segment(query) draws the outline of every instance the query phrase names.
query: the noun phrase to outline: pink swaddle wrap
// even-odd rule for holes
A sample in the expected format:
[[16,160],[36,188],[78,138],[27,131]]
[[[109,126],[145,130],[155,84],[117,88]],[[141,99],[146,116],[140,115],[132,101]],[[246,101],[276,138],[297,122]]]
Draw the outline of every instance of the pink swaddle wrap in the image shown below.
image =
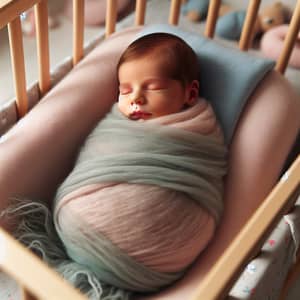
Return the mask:
[[[124,252],[145,266],[160,272],[177,272],[182,270],[191,263],[206,246],[212,237],[216,226],[215,218],[197,202],[190,199],[189,195],[164,187],[150,184],[106,181],[84,185],[62,196],[55,210],[58,226],[62,232],[66,232],[73,237],[77,232],[69,233],[78,225],[78,220],[82,221],[89,230],[95,234],[99,233],[103,235]],[[128,121],[137,124],[147,123],[155,125],[160,125],[178,128],[180,132],[185,131],[211,137],[223,146],[223,136],[211,106],[206,100],[200,99],[196,105],[182,112],[145,121]],[[111,143],[108,141],[92,148],[91,152],[100,156],[112,152]],[[213,183],[222,189],[222,175]],[[85,147],[91,147],[88,141]],[[79,161],[84,159],[79,157]]]

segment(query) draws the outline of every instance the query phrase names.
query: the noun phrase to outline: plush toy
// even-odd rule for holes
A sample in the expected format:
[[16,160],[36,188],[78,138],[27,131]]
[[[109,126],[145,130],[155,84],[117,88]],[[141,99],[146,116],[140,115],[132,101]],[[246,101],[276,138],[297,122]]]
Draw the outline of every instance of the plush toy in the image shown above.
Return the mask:
[[[290,9],[281,2],[276,2],[272,4],[267,6],[266,6],[261,9],[259,13],[255,24],[254,33],[254,37],[261,37],[263,33],[276,26],[283,24],[289,23],[292,13]],[[238,11],[232,11],[224,15],[218,19],[216,26],[216,34],[226,39],[234,40],[238,40],[240,37],[246,14],[246,10],[242,10]]]
[[263,33],[276,26],[289,23],[292,15],[292,12],[290,8],[285,5],[281,2],[275,2],[273,5],[265,6],[259,15],[259,31]]
[[208,10],[209,4],[209,0],[182,0],[182,12],[190,21],[194,22],[198,22],[202,20],[206,17]]
[[[272,28],[265,33],[262,37],[260,44],[260,50],[264,56],[274,60],[277,60],[282,52],[284,44],[284,41],[290,27],[286,24],[284,24]],[[288,64],[290,66],[296,68],[300,68],[300,33],[298,33],[297,39],[292,51]]]

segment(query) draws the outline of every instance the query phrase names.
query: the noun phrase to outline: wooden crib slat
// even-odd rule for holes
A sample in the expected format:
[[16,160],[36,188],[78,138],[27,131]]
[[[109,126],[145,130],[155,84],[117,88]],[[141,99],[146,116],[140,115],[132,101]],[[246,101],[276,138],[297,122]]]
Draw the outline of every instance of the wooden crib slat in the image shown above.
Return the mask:
[[25,69],[24,54],[23,45],[21,24],[20,17],[18,17],[8,24],[8,28],[10,47],[11,54],[12,68],[14,79],[14,84],[15,88],[17,109],[18,117],[23,117],[27,113],[28,109],[28,99],[26,89],[26,80]]
[[22,245],[1,228],[0,229],[0,267],[8,274],[16,279],[16,281],[25,286],[30,293],[39,299],[47,300],[60,299],[87,300],[87,298],[60,277],[61,276],[51,269],[29,250]]
[[105,36],[107,37],[112,34],[115,30],[117,15],[117,0],[107,0],[106,20],[106,29]]
[[0,0],[0,29],[4,27],[9,23],[11,22],[22,13],[30,8],[41,0]]
[[284,74],[285,71],[296,40],[299,32],[300,24],[300,1],[298,0],[297,4],[292,17],[287,35],[285,38],[284,42],[283,49],[277,62],[276,65],[275,69],[281,73]]
[[205,31],[205,36],[209,38],[213,38],[215,29],[216,22],[217,20],[220,7],[221,3],[221,0],[214,0],[210,1],[208,13],[206,22]]
[[50,64],[49,51],[48,16],[48,4],[47,0],[43,0],[34,6],[35,13],[36,31],[37,43],[37,49],[39,72],[39,87],[41,95],[44,95],[50,88]]
[[224,299],[228,293],[234,280],[238,276],[237,272],[239,272],[245,262],[257,247],[260,241],[264,240],[268,231],[274,223],[294,205],[295,198],[295,192],[299,193],[300,181],[300,154],[272,191],[266,198],[240,232],[224,253],[213,266],[200,285],[193,299],[219,300]]
[[239,43],[239,46],[240,50],[245,51],[249,49],[251,43],[253,38],[254,28],[261,0],[250,0],[247,10],[246,16],[242,31],[241,36]]
[[73,65],[77,64],[81,59],[83,57],[84,49],[83,51],[84,37],[84,0],[73,0]]
[[136,0],[135,17],[135,26],[144,25],[145,21],[146,4],[146,0]]
[[172,0],[171,2],[169,16],[169,24],[174,25],[178,25],[179,19],[180,14],[181,0]]

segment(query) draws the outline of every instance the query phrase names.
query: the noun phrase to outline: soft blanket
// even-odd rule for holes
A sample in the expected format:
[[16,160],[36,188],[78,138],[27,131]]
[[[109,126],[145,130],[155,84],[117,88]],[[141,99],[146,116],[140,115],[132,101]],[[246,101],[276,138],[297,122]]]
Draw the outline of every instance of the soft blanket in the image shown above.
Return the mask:
[[177,280],[205,247],[213,236],[215,228],[222,215],[223,176],[226,172],[226,152],[221,131],[211,107],[203,98],[196,105],[179,113],[148,120],[132,121],[123,116],[115,104],[111,111],[96,127],[87,138],[79,154],[73,170],[58,189],[53,208],[54,225],[70,261],[66,262],[66,257],[61,257],[53,247],[44,242],[44,250],[39,250],[47,259],[47,251],[52,252],[48,261],[53,265],[68,279],[94,299],[120,299],[127,299],[128,295],[126,291],[154,291]]

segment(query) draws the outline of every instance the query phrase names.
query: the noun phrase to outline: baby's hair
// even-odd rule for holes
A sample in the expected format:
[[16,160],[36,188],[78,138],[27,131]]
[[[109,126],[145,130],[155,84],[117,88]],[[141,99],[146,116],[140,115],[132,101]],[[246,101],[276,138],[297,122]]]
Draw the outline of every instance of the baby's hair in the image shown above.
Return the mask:
[[117,72],[123,63],[131,61],[140,58],[152,55],[156,58],[163,58],[163,68],[166,72],[165,76],[180,81],[185,86],[194,80],[198,80],[198,59],[193,49],[184,41],[180,38],[174,35],[166,33],[154,33],[143,36],[131,43],[121,56],[117,66]]

